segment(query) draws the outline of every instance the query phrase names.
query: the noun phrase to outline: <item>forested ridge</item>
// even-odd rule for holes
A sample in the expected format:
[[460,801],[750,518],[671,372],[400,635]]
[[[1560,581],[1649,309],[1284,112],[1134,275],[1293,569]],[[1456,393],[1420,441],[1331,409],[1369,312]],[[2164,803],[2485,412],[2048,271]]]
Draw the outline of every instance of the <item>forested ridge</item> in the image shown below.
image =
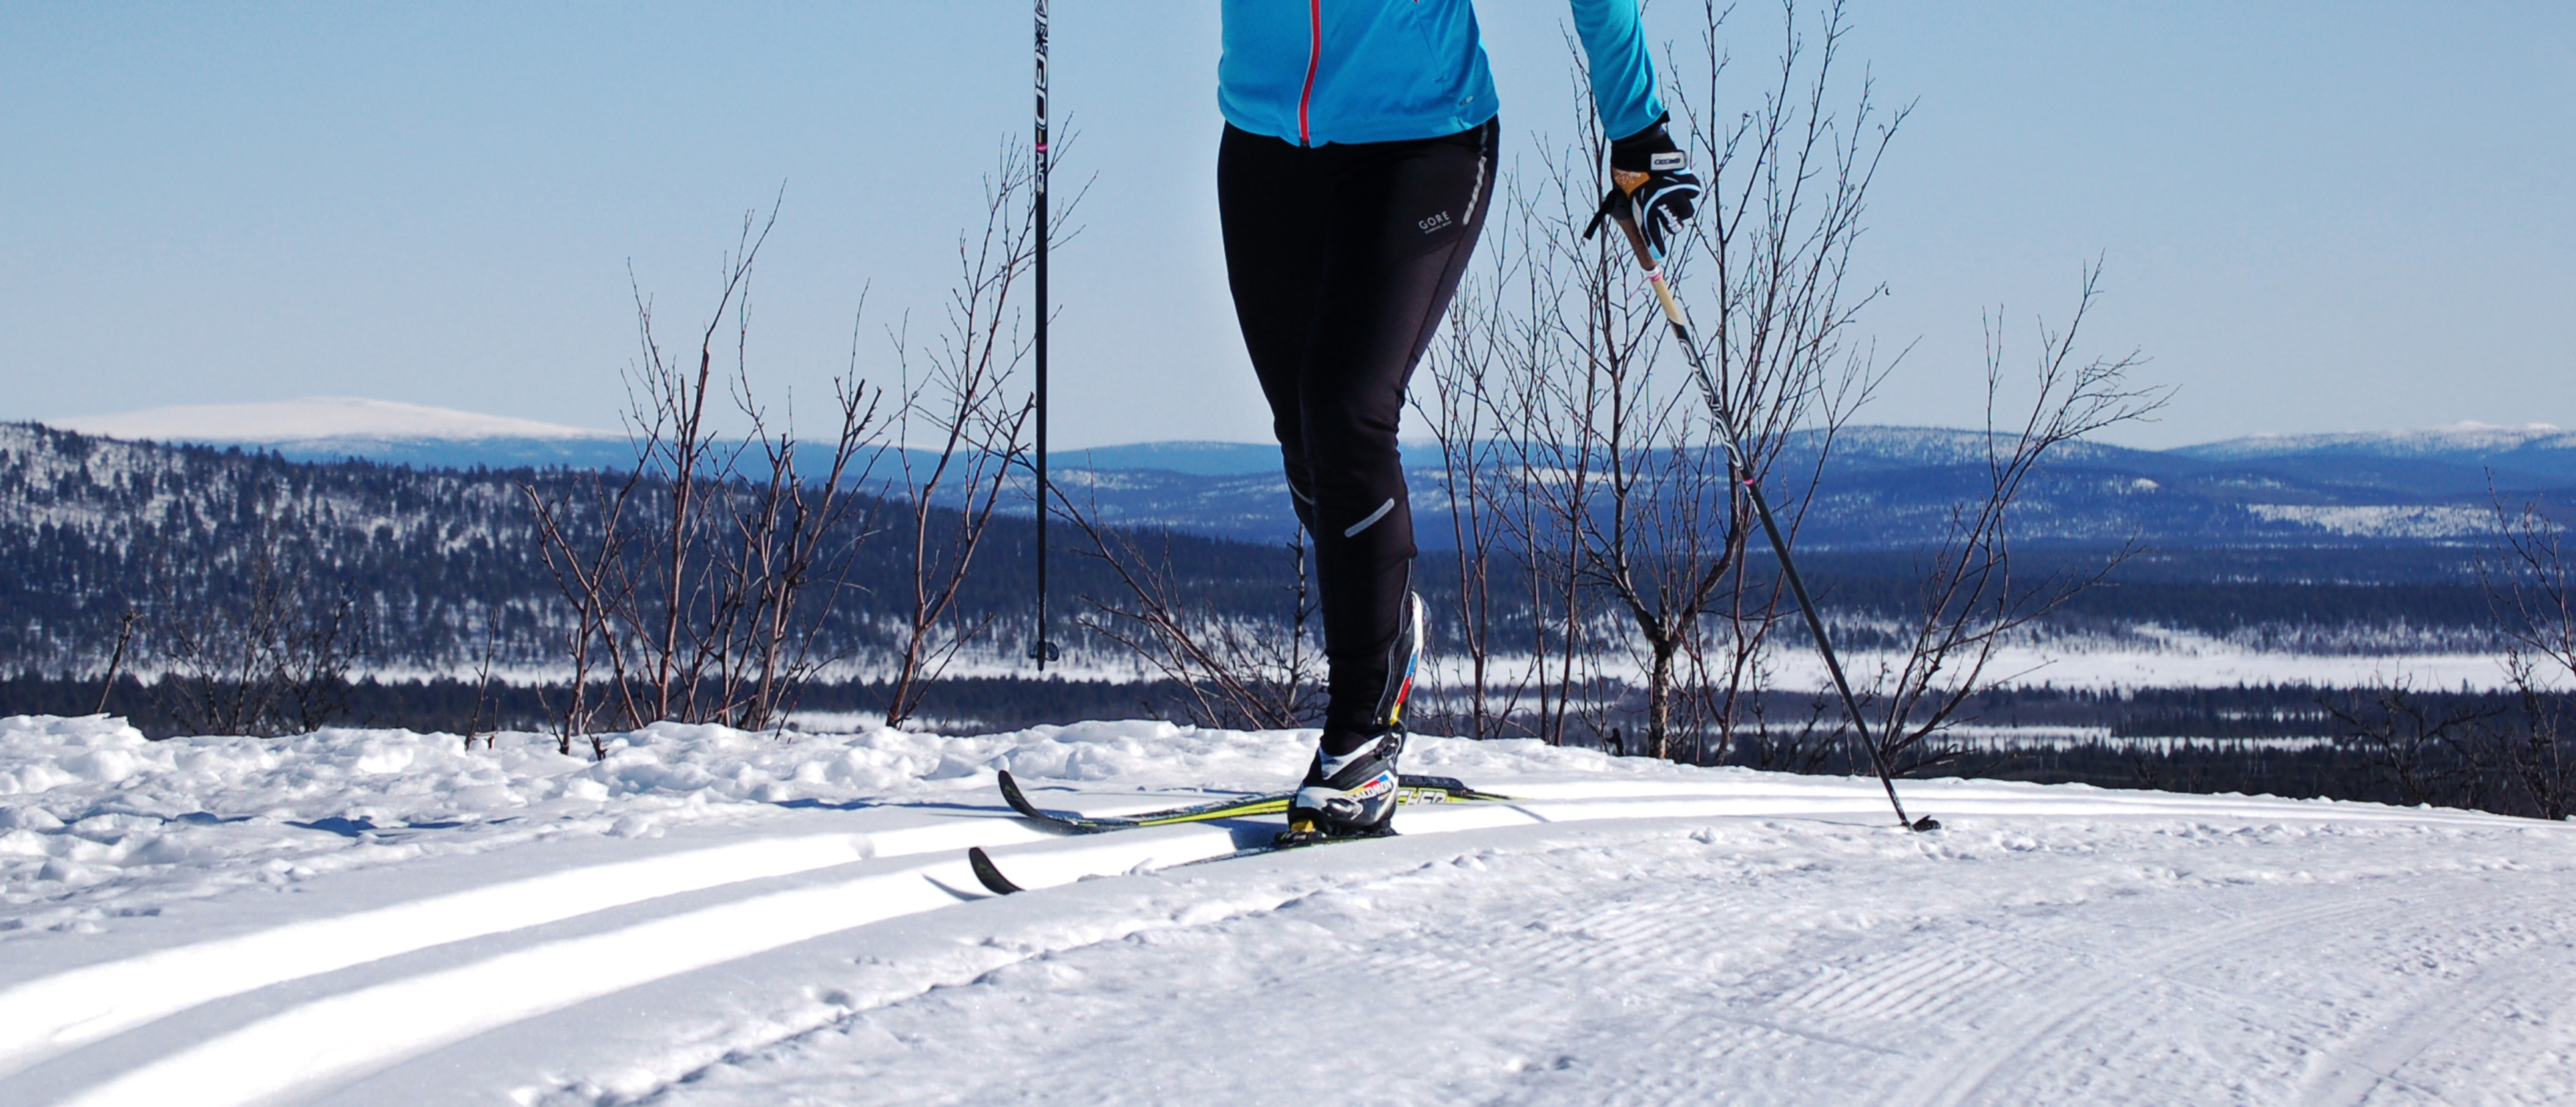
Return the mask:
[[[236,449],[127,443],[21,424],[0,426],[0,626],[0,670],[74,675],[103,669],[130,612],[143,624],[242,594],[264,575],[293,577],[318,593],[352,598],[372,636],[364,667],[388,672],[457,674],[472,668],[488,649],[506,671],[546,667],[558,656],[569,610],[540,544],[529,497],[576,498],[609,477],[586,469],[422,470],[355,460],[312,464]],[[2065,604],[2048,622],[2052,632],[2121,635],[2145,626],[2207,635],[2251,646],[2327,653],[2484,648],[2492,643],[2492,608],[2477,575],[2478,550],[2438,545],[2299,546],[2270,542],[2236,547],[2147,550]],[[1188,593],[1216,612],[1252,619],[1282,619],[1293,600],[1297,556],[1286,544],[1243,542],[1156,528],[1138,538]],[[886,501],[863,496],[842,538],[859,544],[825,632],[825,648],[858,661],[882,641],[904,590],[902,513]],[[1817,551],[1801,557],[1812,583],[1862,646],[1875,619],[1900,616],[1918,601],[1921,556],[1899,551]],[[1026,515],[996,517],[958,600],[1002,642],[1022,639],[1035,584],[1034,527]],[[1059,611],[1082,611],[1080,596],[1115,597],[1119,583],[1057,527],[1052,567]],[[2076,546],[2025,552],[2022,573],[2077,573],[2102,562],[2100,549]],[[1439,619],[1458,587],[1443,550],[1426,550],[1418,580]]]

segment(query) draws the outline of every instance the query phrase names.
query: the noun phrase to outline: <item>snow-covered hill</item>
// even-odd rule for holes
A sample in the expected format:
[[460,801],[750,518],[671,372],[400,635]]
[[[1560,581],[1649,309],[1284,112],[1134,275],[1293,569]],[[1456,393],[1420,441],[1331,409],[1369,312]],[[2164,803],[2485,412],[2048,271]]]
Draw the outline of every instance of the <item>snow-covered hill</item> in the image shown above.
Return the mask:
[[50,425],[88,435],[134,440],[212,443],[269,443],[328,438],[464,440],[506,438],[566,440],[624,438],[624,434],[465,411],[360,398],[314,397],[287,401],[157,407],[126,412],[45,420]]
[[49,419],[46,425],[87,435],[133,441],[252,446],[295,460],[328,462],[351,458],[426,468],[553,466],[576,468],[618,467],[633,463],[634,451],[625,433],[443,408],[359,398],[315,397],[287,401],[157,407],[127,412]]
[[2473,492],[2493,484],[2511,490],[2576,486],[2576,436],[2548,423],[2511,427],[2466,422],[2436,429],[2303,435],[2261,435],[2170,450],[2171,455],[2200,460],[2258,465],[2295,478],[2350,484],[2467,484]]
[[[1224,1103],[2290,1104],[2566,1102],[2576,1073],[2576,828],[2446,811],[1954,781],[1908,784],[1908,801],[1948,824],[1929,835],[1896,830],[1870,782],[1683,767],[1520,743],[1419,740],[1410,765],[1523,797],[1513,804],[1407,811],[1401,837],[1192,867],[1264,832],[1251,823],[1053,839],[994,802],[994,771],[1009,768],[1049,807],[1131,810],[1288,780],[1312,737],[1103,722],[973,738],[897,733],[768,736],[672,725],[614,739],[603,763],[560,756],[539,736],[505,735],[490,753],[403,731],[330,731],[280,742],[203,738],[146,743],[113,720],[18,717],[0,731],[0,1104]],[[983,844],[1033,892],[992,898],[966,872],[964,846]]]

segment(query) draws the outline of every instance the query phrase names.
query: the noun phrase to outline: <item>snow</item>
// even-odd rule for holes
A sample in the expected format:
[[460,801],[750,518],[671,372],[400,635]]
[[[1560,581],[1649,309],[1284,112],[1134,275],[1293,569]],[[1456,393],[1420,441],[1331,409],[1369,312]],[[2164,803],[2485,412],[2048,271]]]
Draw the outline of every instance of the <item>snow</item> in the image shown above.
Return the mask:
[[2240,460],[2320,452],[2332,452],[2391,457],[2420,457],[2452,452],[2504,451],[2534,447],[2563,449],[2576,445],[2576,437],[2555,425],[2537,422],[2516,426],[2463,421],[2435,428],[2307,434],[2260,433],[2246,437],[2183,447],[2172,452],[2214,460]]
[[[1116,813],[1283,785],[1301,768],[1310,733],[1203,730],[1156,722],[1103,722],[990,735],[749,733],[673,724],[609,738],[605,761],[561,755],[548,736],[513,734],[470,752],[457,737],[350,728],[275,740],[208,737],[149,742],[114,718],[0,718],[0,1104],[1243,1103],[2498,1103],[2567,1101],[2576,1082],[2576,827],[2443,810],[1968,781],[1908,782],[1906,802],[1946,824],[1928,835],[1897,830],[1874,781],[1686,767],[1528,743],[1416,738],[1407,769],[1459,776],[1517,801],[1406,810],[1401,837],[1197,866],[1262,834],[1248,822],[1056,838],[999,806],[994,773],[1008,768],[1042,805]],[[962,862],[980,844],[1030,893],[989,897]]]
[[[2074,635],[2016,640],[1997,648],[1984,673],[2004,688],[2049,688],[2092,691],[2302,685],[2324,688],[2402,687],[2499,691],[2513,688],[2503,654],[2478,652],[2380,652],[2308,653],[2261,649],[2197,633],[2141,624],[2122,639],[2108,642]],[[1761,655],[1767,687],[1777,690],[1824,693],[1833,687],[1821,657],[1810,649],[1778,646]],[[1848,674],[1865,684],[1904,664],[1907,655],[1887,650],[1847,649],[1839,653]],[[1424,661],[1430,687],[1455,689],[1468,686],[1468,660],[1458,655],[1432,655]],[[1529,654],[1489,655],[1488,675],[1497,687],[1524,677],[1533,662]],[[1643,665],[1631,656],[1614,655],[1595,664],[1596,674],[1637,686],[1643,685]]]
[[2277,504],[2246,504],[2246,510],[2265,522],[2299,522],[2331,534],[2353,537],[2417,539],[2475,538],[2496,533],[2496,512],[2492,506],[2405,505],[2361,505],[2339,506]]
[[[2323,688],[2356,688],[2392,685],[2433,689],[2507,690],[2511,685],[2499,655],[2482,653],[2344,654],[2304,654],[2219,646],[2204,649],[2130,650],[2085,650],[2054,646],[2014,645],[1998,649],[1987,670],[2009,687],[2047,687],[2101,691],[2156,688],[2228,688],[2270,685],[2305,685]],[[1819,658],[1783,652],[1777,657],[1774,687],[1804,690],[1829,689],[1829,678]],[[1868,671],[1903,661],[1899,654],[1855,650],[1844,658],[1847,668]]]
[[48,419],[46,425],[82,434],[130,440],[212,443],[272,443],[319,439],[405,440],[410,439],[465,440],[512,438],[550,440],[625,439],[622,433],[435,407],[361,398],[310,397],[285,401],[155,407],[127,412]]

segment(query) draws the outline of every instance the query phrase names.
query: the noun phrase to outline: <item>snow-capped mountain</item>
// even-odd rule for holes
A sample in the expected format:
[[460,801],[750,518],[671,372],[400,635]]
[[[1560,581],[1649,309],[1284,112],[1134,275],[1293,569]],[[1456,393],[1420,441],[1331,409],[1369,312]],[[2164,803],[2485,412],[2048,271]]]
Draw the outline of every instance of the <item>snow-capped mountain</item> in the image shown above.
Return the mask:
[[92,436],[141,441],[255,447],[293,460],[334,461],[352,458],[427,468],[515,467],[522,466],[585,468],[626,465],[634,455],[625,433],[428,406],[351,397],[312,397],[274,402],[166,406],[116,413],[49,419],[47,425]]
[[45,420],[50,425],[95,436],[143,440],[216,443],[267,443],[343,438],[391,440],[478,440],[498,438],[581,440],[624,437],[621,433],[443,408],[352,397],[312,397],[295,400],[251,403],[165,406],[126,412]]
[[2576,435],[2550,424],[2536,423],[2513,427],[2466,421],[2434,429],[2309,434],[2262,434],[2178,448],[2172,453],[2213,460],[2238,460],[2327,453],[2382,457],[2419,457],[2453,459],[2463,455],[2485,456],[2526,451],[2576,449]]

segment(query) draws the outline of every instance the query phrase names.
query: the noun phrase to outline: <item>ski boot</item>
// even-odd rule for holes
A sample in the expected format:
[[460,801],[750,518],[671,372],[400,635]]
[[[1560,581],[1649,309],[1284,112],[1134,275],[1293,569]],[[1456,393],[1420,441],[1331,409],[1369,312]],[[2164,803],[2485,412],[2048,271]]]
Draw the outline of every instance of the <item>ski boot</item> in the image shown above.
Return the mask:
[[[1408,593],[1406,619],[1389,655],[1388,685],[1363,737],[1343,755],[1328,755],[1323,748],[1344,743],[1323,742],[1288,810],[1288,829],[1279,835],[1276,843],[1285,847],[1329,839],[1393,835],[1392,820],[1399,801],[1400,783],[1398,760],[1406,738],[1402,717],[1420,658],[1424,634],[1424,607],[1418,595]],[[1338,736],[1328,728],[1325,738]]]

